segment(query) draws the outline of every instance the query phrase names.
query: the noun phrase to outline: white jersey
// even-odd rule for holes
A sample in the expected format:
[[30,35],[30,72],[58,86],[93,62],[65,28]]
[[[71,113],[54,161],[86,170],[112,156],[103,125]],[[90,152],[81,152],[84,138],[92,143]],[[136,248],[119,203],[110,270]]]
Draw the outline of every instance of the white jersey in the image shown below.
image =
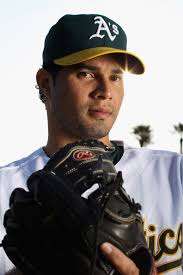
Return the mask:
[[[159,273],[167,273],[177,275],[183,274],[182,267],[182,233],[183,211],[183,156],[176,153],[156,150],[151,150],[143,148],[134,148],[124,145],[124,153],[122,158],[116,165],[116,169],[122,171],[124,182],[124,187],[129,194],[133,198],[142,205],[142,214],[144,218],[145,232],[148,245],[152,251],[155,258]],[[44,152],[42,147],[29,156],[23,159],[10,164],[0,169],[0,242],[5,234],[5,230],[3,226],[3,219],[5,211],[9,208],[9,197],[14,188],[21,187],[27,190],[26,185],[27,178],[35,171],[42,169],[49,159]],[[0,248],[0,275],[3,275],[14,266],[8,259],[2,248]]]

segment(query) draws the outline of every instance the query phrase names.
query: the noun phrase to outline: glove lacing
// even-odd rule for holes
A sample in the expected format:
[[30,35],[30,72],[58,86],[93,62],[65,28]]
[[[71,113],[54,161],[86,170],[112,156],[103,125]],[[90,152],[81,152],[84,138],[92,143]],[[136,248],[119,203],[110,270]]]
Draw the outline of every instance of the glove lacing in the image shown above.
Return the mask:
[[[111,191],[110,189],[110,193],[108,190],[105,190],[104,194],[101,199],[98,208],[97,215],[97,219],[95,229],[95,234],[94,232],[95,238],[94,243],[93,254],[91,262],[91,271],[90,275],[94,275],[94,274],[96,267],[96,263],[98,252],[98,239],[100,226],[103,220],[103,218],[105,210],[107,203],[113,195],[115,191],[119,185],[121,181],[121,175],[117,174],[117,179],[112,182],[113,186]],[[107,186],[105,185],[106,179],[104,179],[104,183],[101,188],[103,188],[107,189]],[[113,270],[111,274],[108,275],[112,275],[113,274]],[[119,173],[121,173],[120,171]]]

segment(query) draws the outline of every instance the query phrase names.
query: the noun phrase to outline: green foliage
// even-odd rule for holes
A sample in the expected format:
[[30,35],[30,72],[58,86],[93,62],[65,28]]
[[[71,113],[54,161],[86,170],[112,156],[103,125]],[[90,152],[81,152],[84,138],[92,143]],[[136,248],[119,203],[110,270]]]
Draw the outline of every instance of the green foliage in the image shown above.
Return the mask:
[[175,131],[181,135],[182,137],[183,133],[183,124],[179,123],[178,124],[173,126]]
[[139,142],[141,147],[147,146],[148,144],[152,143],[152,130],[150,126],[148,125],[139,125],[133,128],[133,132],[132,132],[136,137]]
[[173,126],[176,133],[177,132],[180,136],[180,152],[182,155],[183,151],[183,124],[182,123],[178,123],[178,124]]

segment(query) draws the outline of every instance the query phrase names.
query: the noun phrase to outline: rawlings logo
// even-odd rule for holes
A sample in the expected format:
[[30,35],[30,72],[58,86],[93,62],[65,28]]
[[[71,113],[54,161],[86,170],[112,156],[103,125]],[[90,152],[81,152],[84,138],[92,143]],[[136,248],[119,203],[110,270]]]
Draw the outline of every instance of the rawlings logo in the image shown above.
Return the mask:
[[[96,33],[90,36],[89,39],[91,39],[95,37],[101,38],[101,40],[104,36],[105,38],[105,34],[101,34],[100,35],[101,31],[105,31],[111,41],[115,41],[114,40],[119,33],[118,28],[115,24],[112,24],[112,26],[111,25],[111,23],[110,21],[108,24],[107,26],[107,24],[104,19],[100,16],[96,16],[94,19],[94,24],[98,24],[98,28]],[[112,28],[112,32],[116,35],[112,35],[110,31],[110,30],[108,26],[109,24],[109,27],[110,25]]]
[[78,150],[73,154],[73,158],[76,160],[80,160],[78,161],[82,160],[86,160],[94,158],[96,156],[93,152],[86,150]]

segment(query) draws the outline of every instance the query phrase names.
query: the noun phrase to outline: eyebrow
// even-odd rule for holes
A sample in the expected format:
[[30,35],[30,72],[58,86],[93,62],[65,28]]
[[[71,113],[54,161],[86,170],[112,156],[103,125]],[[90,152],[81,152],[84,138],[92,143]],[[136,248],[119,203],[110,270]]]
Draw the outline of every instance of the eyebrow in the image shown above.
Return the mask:
[[[86,69],[93,71],[101,70],[100,69],[100,68],[96,66],[89,65],[84,63],[80,63],[78,64],[72,65],[71,69],[73,70]],[[119,69],[112,69],[112,73],[119,74],[125,73],[123,72],[125,71],[121,68],[117,68]]]

